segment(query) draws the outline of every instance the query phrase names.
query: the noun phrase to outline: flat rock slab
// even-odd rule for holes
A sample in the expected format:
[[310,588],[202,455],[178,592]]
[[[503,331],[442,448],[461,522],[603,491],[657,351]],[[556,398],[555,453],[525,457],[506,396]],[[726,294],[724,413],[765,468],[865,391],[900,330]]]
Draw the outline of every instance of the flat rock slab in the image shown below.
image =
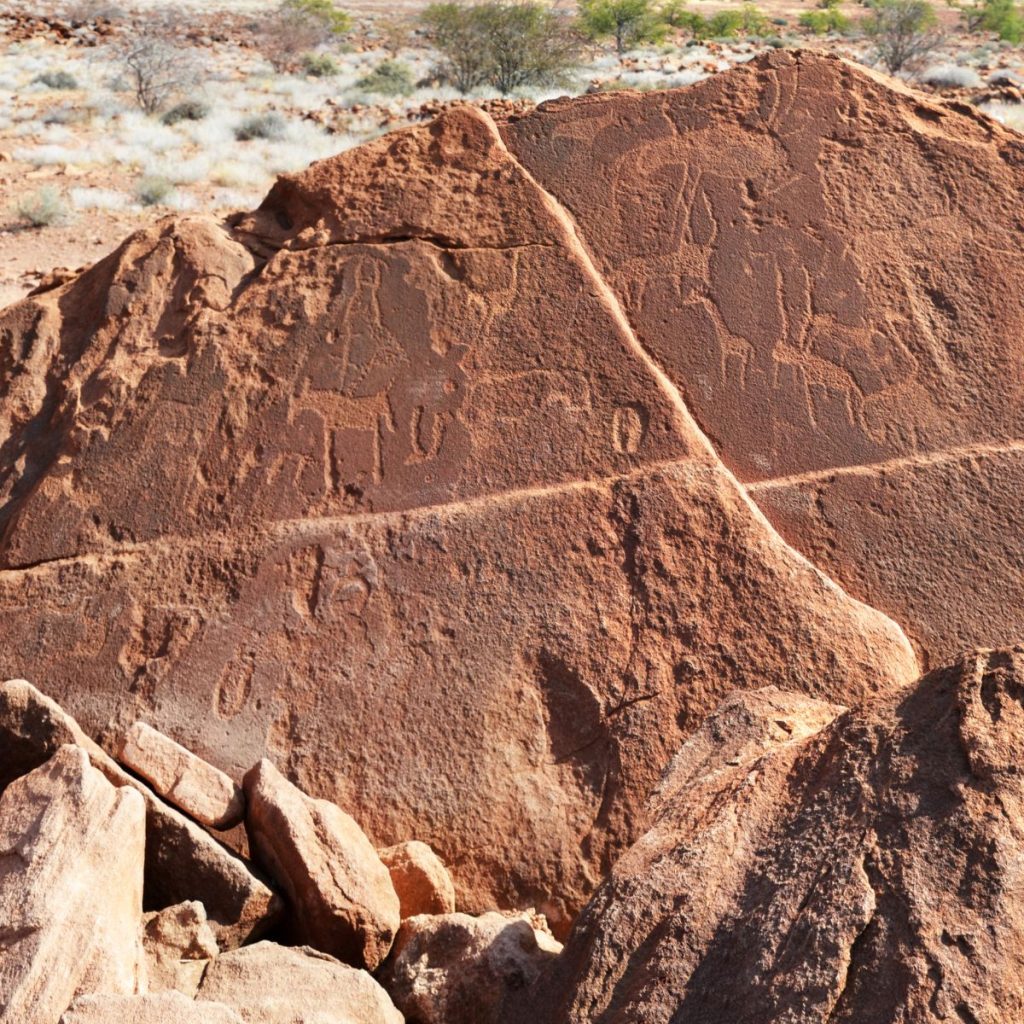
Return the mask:
[[240,823],[244,816],[244,796],[240,788],[226,775],[168,737],[142,722],[135,722],[119,743],[117,757],[122,764],[143,777],[159,795],[202,824],[218,830],[226,830]]
[[9,785],[0,799],[0,1023],[17,1024],[55,1022],[79,992],[136,993],[145,982],[139,927],[141,918],[146,809],[139,793],[114,787],[90,763],[85,750],[71,745],[59,748],[46,763]]
[[60,1024],[248,1024],[235,1011],[223,1005],[205,1001],[197,1002],[179,993],[161,993],[135,996],[81,996],[60,1019]]
[[293,1024],[297,1021],[314,1021],[318,1024],[402,1024],[403,1016],[396,1010],[384,989],[366,972],[340,963],[326,954],[303,947],[283,947],[265,941],[223,955],[213,962],[204,977],[198,998],[224,1003],[235,1009],[247,1024]]

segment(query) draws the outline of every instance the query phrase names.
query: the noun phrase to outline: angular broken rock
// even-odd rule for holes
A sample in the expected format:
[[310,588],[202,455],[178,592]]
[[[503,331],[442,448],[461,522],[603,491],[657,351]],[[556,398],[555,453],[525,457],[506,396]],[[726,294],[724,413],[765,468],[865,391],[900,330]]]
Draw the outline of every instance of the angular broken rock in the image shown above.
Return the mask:
[[70,745],[60,747],[46,763],[11,783],[0,798],[0,1023],[5,1024],[53,1024],[78,992],[136,993],[145,980],[139,932],[142,904],[145,810],[142,798],[132,790],[115,788],[91,765],[84,749]]
[[240,788],[225,774],[161,733],[142,722],[135,722],[118,746],[117,758],[121,763],[144,778],[159,795],[202,824],[218,830],[226,830],[240,823],[244,815],[244,797]]
[[[1018,351],[1024,328],[1024,235],[1014,211],[1024,185],[1024,139],[965,104],[922,96],[835,56],[779,49],[687,89],[554,101],[501,127],[508,148],[572,215],[601,273],[654,359],[683,394],[698,424],[786,538],[857,596],[893,616],[938,664],[971,647],[1012,643],[1024,635],[1024,586],[1021,582],[1019,488],[1024,418]],[[878,168],[893,168],[884,189],[878,183]]]
[[60,1024],[249,1024],[233,1010],[221,1004],[195,1001],[177,992],[130,996],[88,995],[78,998],[60,1019]]
[[341,963],[326,954],[304,947],[284,947],[268,942],[261,942],[221,955],[207,968],[198,998],[223,1003],[235,1009],[247,1024],[292,1024],[309,1021],[318,1024],[402,1024],[403,1017],[395,1008],[384,989],[366,972]]
[[190,997],[194,996],[207,965],[219,952],[219,947],[203,906],[199,901],[191,901],[146,914],[143,921],[142,941],[146,957],[148,990],[153,992],[176,990]]
[[332,802],[310,799],[281,775],[269,761],[263,760],[244,777],[247,806],[246,825],[253,851],[287,895],[290,927],[300,940],[347,963],[374,970],[387,955],[400,923],[400,903],[387,869],[359,825]]
[[161,801],[149,788],[127,773],[81,730],[77,722],[56,703],[24,680],[7,680],[0,687],[0,779],[10,779],[41,764],[63,743],[74,743],[86,750],[92,763],[114,786],[134,788],[146,801],[146,849],[144,903],[149,910],[159,909],[196,898],[202,901],[222,948],[232,948],[256,937],[276,922],[283,908],[280,899],[245,863],[199,826]]
[[142,718],[236,778],[264,755],[284,764],[304,791],[344,806],[382,846],[420,836],[450,865],[462,909],[538,906],[561,934],[614,860],[645,828],[644,801],[682,740],[731,689],[770,684],[849,703],[917,677],[915,656],[895,623],[850,598],[784,544],[710,448],[676,388],[651,358],[573,225],[576,218],[527,172],[486,115],[464,107],[281,179],[259,209],[225,228],[193,217],[164,222],[134,237],[103,263],[0,314],[0,437],[0,672],[55,680],[56,693],[97,734]]
[[[767,720],[760,754],[748,731],[717,766],[702,751],[680,753],[678,781],[670,773],[655,810],[656,824],[619,862],[583,912],[561,956],[512,1020],[519,1024],[668,1024],[679,1021],[758,1024],[861,1024],[868,1021],[1019,1021],[1024,1014],[1021,951],[1024,946],[1024,777],[1019,770],[1024,751],[1024,647],[975,653],[898,694],[872,699],[816,731],[829,709],[771,735],[772,716]],[[724,722],[716,715],[696,734],[709,742]]]
[[502,1024],[562,948],[545,928],[537,928],[529,914],[515,915],[492,912],[476,917],[459,913],[436,916],[415,916],[404,921],[382,980],[399,1010],[416,1024]]
[[445,865],[428,844],[413,839],[379,851],[380,858],[387,868],[400,902],[400,912],[402,920],[420,914],[449,914],[455,911],[455,893],[453,883]]

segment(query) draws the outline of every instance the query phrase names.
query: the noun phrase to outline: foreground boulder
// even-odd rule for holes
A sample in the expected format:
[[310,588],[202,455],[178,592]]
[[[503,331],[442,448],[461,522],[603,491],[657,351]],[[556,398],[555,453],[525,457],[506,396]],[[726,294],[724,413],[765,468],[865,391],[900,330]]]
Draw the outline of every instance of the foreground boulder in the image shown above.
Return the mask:
[[202,824],[215,829],[226,830],[240,823],[244,815],[244,797],[239,787],[226,775],[172,740],[142,722],[135,722],[118,745],[117,759],[152,785],[156,793]]
[[179,993],[162,993],[134,996],[81,996],[60,1019],[60,1024],[249,1024],[246,1020],[225,1005],[208,1002],[197,1002]]
[[[731,468],[787,539],[858,597],[894,616],[937,665],[969,647],[1013,643],[1024,634],[1024,579],[1018,570],[1020,522],[1017,506],[1024,419],[1018,348],[1024,328],[1024,233],[1014,212],[1024,184],[1024,139],[964,103],[936,102],[835,57],[781,49],[687,89],[641,94],[622,93],[549,103],[501,128],[510,151],[571,214],[629,321]],[[890,169],[882,188],[879,167]]]
[[400,903],[400,915],[403,921],[409,917],[424,914],[449,914],[455,911],[455,892],[451,878],[444,864],[428,845],[418,840],[411,840],[379,851],[379,856],[387,868]]
[[261,942],[217,957],[204,976],[198,998],[226,1004],[237,1011],[246,1024],[293,1024],[297,1022],[321,1024],[402,1024],[403,1019],[384,990],[367,972],[339,963],[330,956],[308,948],[292,948]]
[[74,719],[25,680],[9,680],[0,684],[0,780],[16,777],[44,763],[61,744],[72,743],[87,751],[91,762],[114,786],[132,788],[144,798],[146,810],[146,849],[144,903],[148,910],[157,910],[196,898],[202,902],[221,947],[229,949],[259,935],[278,920],[282,907],[279,897],[258,877],[244,861],[210,836],[204,829],[160,800],[149,788],[123,770],[85,734]]
[[551,963],[562,948],[547,929],[546,923],[533,920],[529,914],[515,915],[492,912],[476,917],[459,913],[436,916],[426,915],[405,919],[382,980],[395,1003],[408,1020],[419,1024],[502,1024],[536,982],[543,968]]
[[326,801],[309,798],[289,782],[265,759],[247,774],[244,781],[247,804],[246,828],[254,851],[288,895],[289,923],[294,934],[302,941],[349,964],[374,970],[388,953],[400,923],[400,904],[388,871],[358,824],[338,807]]
[[1024,710],[1024,648],[974,653],[951,668],[935,671],[898,696],[872,700],[821,727],[829,711],[737,715],[735,705],[709,720],[678,758],[654,801],[655,825],[621,860],[583,913],[558,961],[515,1021],[619,1024],[700,1021],[704,1024],[860,1024],[867,1021],[1018,1021],[1024,1013],[1024,900],[1020,874],[1024,858]]
[[915,678],[919,666],[894,622],[853,600],[783,543],[709,445],[675,386],[651,358],[563,207],[522,166],[487,115],[465,107],[280,180],[260,208],[224,227],[194,217],[164,222],[136,236],[101,264],[0,314],[0,615],[0,671],[41,679],[94,733],[117,733],[141,718],[236,779],[264,755],[283,765],[302,790],[346,808],[382,847],[417,836],[449,863],[462,909],[538,906],[561,934],[619,853],[645,829],[644,801],[679,744],[731,689],[770,684],[848,703]]
[[54,1024],[78,992],[136,993],[144,983],[142,948],[139,937],[142,901],[145,812],[143,799],[133,790],[115,788],[90,764],[86,752],[77,746],[63,746],[43,765],[7,786],[0,801],[0,1020],[5,1024]]

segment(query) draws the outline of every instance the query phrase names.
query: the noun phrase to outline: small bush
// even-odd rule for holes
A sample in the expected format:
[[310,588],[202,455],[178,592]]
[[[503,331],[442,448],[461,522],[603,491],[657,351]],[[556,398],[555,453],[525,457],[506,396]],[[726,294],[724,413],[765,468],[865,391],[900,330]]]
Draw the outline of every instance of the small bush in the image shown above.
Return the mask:
[[976,88],[981,86],[982,82],[980,76],[971,68],[950,64],[942,64],[929,67],[920,76],[920,81],[939,89],[966,88]]
[[139,107],[147,114],[154,115],[164,108],[175,96],[196,87],[200,77],[200,67],[193,51],[158,33],[126,40],[120,52],[121,62]]
[[349,31],[352,25],[350,16],[329,0],[282,0],[277,7],[263,18],[259,28],[260,50],[278,72],[293,70],[304,63],[303,54],[310,54],[320,46],[335,42]]
[[357,82],[357,87],[368,93],[390,96],[406,96],[414,91],[415,85],[411,70],[406,64],[392,60],[385,60],[370,73]]
[[340,73],[340,67],[331,55],[326,53],[308,53],[302,56],[302,68],[306,75],[316,78],[324,78],[336,76]]
[[76,90],[79,86],[77,80],[73,75],[65,71],[48,71],[35,76],[32,81],[55,90]]
[[47,186],[30,196],[24,198],[17,206],[17,213],[20,218],[32,227],[39,228],[59,224],[67,219],[67,209],[59,192],[51,186]]
[[875,43],[875,57],[893,74],[920,63],[941,44],[942,38],[934,8],[928,0],[870,0],[871,14],[860,23],[864,33]]
[[145,177],[137,184],[135,192],[138,199],[145,207],[163,204],[174,190],[173,182],[163,177]]
[[851,27],[851,21],[835,7],[828,7],[802,13],[798,19],[800,26],[817,35],[826,35],[830,33],[847,33]]
[[984,30],[995,33],[1000,39],[1015,44],[1021,42],[1024,37],[1024,13],[1014,0],[971,0],[971,2],[954,3],[953,6],[959,10],[962,26],[968,32],[972,33]]
[[164,113],[160,119],[164,125],[171,126],[183,121],[195,122],[204,120],[208,116],[210,111],[208,105],[199,100],[188,100],[177,104]]
[[656,9],[651,0],[580,0],[579,7],[580,22],[585,33],[592,39],[613,39],[618,56],[642,43],[658,43],[664,37],[667,26],[667,16],[672,13]]
[[270,111],[248,117],[234,129],[235,138],[239,141],[249,141],[257,139],[270,140],[279,140],[284,137],[286,128],[286,121],[278,112]]

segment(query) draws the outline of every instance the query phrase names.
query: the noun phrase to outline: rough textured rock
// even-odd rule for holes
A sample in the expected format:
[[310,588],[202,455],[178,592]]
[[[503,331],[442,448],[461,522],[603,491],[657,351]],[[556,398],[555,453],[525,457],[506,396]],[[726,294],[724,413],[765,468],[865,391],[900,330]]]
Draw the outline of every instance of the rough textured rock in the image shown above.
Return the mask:
[[387,868],[400,903],[401,919],[422,914],[449,914],[455,911],[455,890],[449,874],[444,864],[428,845],[418,840],[410,840],[379,851],[379,856]]
[[248,1024],[238,1014],[226,1006],[209,1002],[197,1002],[179,993],[161,993],[135,996],[81,996],[60,1019],[60,1024]]
[[146,808],[146,869],[144,899],[146,908],[153,911],[195,898],[203,902],[222,947],[231,948],[259,935],[278,920],[282,907],[279,898],[246,863],[209,835],[206,831],[156,797],[152,791],[122,769],[84,733],[75,720],[58,705],[24,680],[8,680],[0,685],[0,781],[16,777],[41,764],[62,744],[74,743],[86,750],[92,763],[115,786],[133,788],[144,797]]
[[157,793],[200,823],[219,830],[228,829],[240,823],[244,816],[244,797],[241,790],[228,776],[158,731],[142,722],[135,722],[118,745],[117,757],[121,763],[147,780]]
[[152,992],[175,990],[194,998],[209,961],[220,953],[216,937],[209,923],[203,905],[197,901],[190,901],[147,914],[144,918],[142,938],[146,961],[147,989]]
[[139,936],[142,901],[145,812],[141,796],[129,790],[115,788],[91,765],[84,749],[69,745],[60,747],[46,763],[11,783],[0,798],[0,1020],[5,1024],[48,1024],[57,1020],[78,992],[133,994],[144,981],[142,949]]
[[307,797],[279,773],[269,761],[263,760],[244,777],[247,806],[246,827],[254,852],[288,896],[288,923],[298,939],[347,963],[374,970],[388,953],[400,923],[400,903],[387,869],[356,821],[332,803]]
[[518,165],[486,115],[464,108],[281,180],[259,210],[226,231],[191,218],[157,225],[89,272],[0,314],[0,387],[10,436],[0,453],[0,672],[34,674],[96,733],[144,719],[236,778],[267,754],[305,791],[346,808],[380,847],[417,836],[449,863],[463,909],[537,906],[563,930],[616,855],[644,829],[643,802],[681,740],[731,688],[771,684],[849,702],[917,676],[917,665],[900,631],[885,617],[853,601],[784,544],[715,456],[671,383],[651,360],[561,207]]
[[404,921],[383,977],[384,984],[398,1009],[414,1024],[502,1024],[562,948],[545,928],[536,928],[529,915],[514,916],[493,912],[476,917],[459,913],[436,916],[415,916]]
[[396,1010],[384,989],[367,972],[339,963],[330,956],[308,948],[282,947],[266,941],[219,956],[211,965],[204,977],[198,997],[231,1005],[248,1024],[403,1024],[402,1015]]
[[[1020,770],[1023,742],[1024,648],[973,653],[951,668],[935,671],[899,695],[873,699],[815,732],[824,715],[791,717],[773,738],[769,716],[760,752],[749,731],[738,745],[719,718],[708,721],[698,736],[703,749],[683,750],[654,805],[656,824],[617,865],[584,911],[560,959],[518,1019],[536,1024],[697,1021],[714,1024],[788,1021],[797,1024],[859,1024],[866,1021],[1011,1021],[1024,1014],[1024,904],[1020,877],[1024,856],[1024,784]],[[716,764],[710,755],[718,728],[724,757]]]
[[[1024,240],[1016,201],[1024,185],[1024,140],[962,103],[934,102],[837,58],[779,50],[689,89],[640,95],[622,94],[548,103],[501,129],[512,152],[570,213],[637,335],[675,384],[725,462],[747,484],[913,458],[909,472],[888,471],[882,488],[826,487],[827,513],[811,507],[784,520],[785,536],[858,595],[893,615],[933,658],[948,659],[969,645],[992,645],[1024,636],[1024,602],[1010,601],[990,615],[1004,588],[1020,588],[1015,560],[1001,560],[958,581],[944,570],[961,559],[957,537],[975,525],[974,510],[1004,547],[1017,509],[998,467],[966,462],[956,490],[969,492],[978,474],[1000,503],[990,511],[973,498],[964,509],[946,505],[936,517],[913,517],[904,534],[893,510],[912,509],[923,477],[949,471],[929,468],[928,458],[965,447],[1017,455],[1024,432],[1024,393],[1017,340],[1024,329]],[[938,600],[916,601],[910,576],[934,579]],[[907,552],[922,571],[906,573],[900,555]],[[871,501],[876,489],[886,490],[882,512]]]

